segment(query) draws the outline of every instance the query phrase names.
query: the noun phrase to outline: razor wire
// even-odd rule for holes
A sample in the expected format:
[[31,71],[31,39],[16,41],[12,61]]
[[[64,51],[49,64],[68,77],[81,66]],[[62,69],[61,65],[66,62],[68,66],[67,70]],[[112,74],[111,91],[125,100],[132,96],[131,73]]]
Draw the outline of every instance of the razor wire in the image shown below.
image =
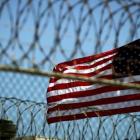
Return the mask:
[[[140,114],[136,113],[128,114],[118,115],[114,118],[113,116],[101,117],[95,118],[94,122],[91,118],[89,118],[82,120],[68,121],[67,123],[63,122],[61,122],[50,125],[47,124],[46,116],[47,104],[43,103],[38,103],[33,101],[27,100],[23,100],[15,98],[12,98],[0,97],[0,106],[1,114],[0,119],[12,119],[17,126],[18,130],[17,136],[20,137],[29,135],[30,136],[35,136],[46,137],[46,136],[53,139],[57,138],[60,139],[80,139],[78,140],[85,139],[90,139],[94,140],[99,139],[116,139],[121,140],[126,138],[131,139],[139,139],[140,119]],[[108,123],[111,127],[105,128]],[[107,129],[109,129],[110,133],[108,134]],[[14,107],[14,112],[12,112],[12,111]],[[83,112],[81,111],[79,110],[79,113]],[[125,127],[125,130],[123,130],[123,127]],[[39,120],[35,118],[40,118]]]
[[[1,64],[5,65],[4,64],[21,67],[41,69],[48,69],[48,67],[53,67],[57,63],[63,61],[70,60],[77,57],[85,56],[99,53],[109,46],[112,49],[129,42],[139,37],[140,23],[139,13],[140,9],[140,3],[136,0],[104,0],[98,1],[78,0],[74,1],[70,0],[49,0],[45,1],[41,0],[40,1],[26,0],[15,0],[17,1],[9,0],[5,0],[0,2],[0,30],[5,34],[1,34],[0,39],[1,40],[0,47],[0,58]],[[57,60],[62,56],[63,60]]]
[[[75,121],[61,122],[49,125],[47,123],[46,117],[47,107],[45,94],[48,82],[48,78],[46,81],[46,76],[52,76],[51,73],[43,72],[51,70],[58,63],[62,61],[67,61],[78,57],[82,57],[99,53],[104,52],[104,50],[108,50],[113,49],[139,38],[140,34],[140,4],[139,0],[102,0],[98,1],[86,0],[45,0],[47,1],[39,0],[34,1],[32,0],[0,0],[0,82],[0,119],[12,119],[18,128],[17,137],[26,136],[42,136],[51,138],[68,139],[76,139],[83,140],[89,139],[93,140],[104,139],[138,139],[140,136],[139,129],[140,131],[140,113],[134,113],[111,116],[94,118],[89,118]],[[58,77],[62,75],[53,73],[53,74]]]

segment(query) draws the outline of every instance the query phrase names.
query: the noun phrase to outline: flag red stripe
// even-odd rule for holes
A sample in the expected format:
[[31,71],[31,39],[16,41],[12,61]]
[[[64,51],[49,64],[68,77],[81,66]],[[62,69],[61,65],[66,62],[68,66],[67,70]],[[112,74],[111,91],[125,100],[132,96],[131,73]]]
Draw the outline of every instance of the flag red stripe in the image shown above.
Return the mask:
[[[80,81],[74,81],[76,82],[64,83],[60,84],[56,84],[56,85],[52,87],[48,87],[47,93],[48,92],[53,90],[57,90],[69,88],[80,86],[86,86],[93,85],[93,83],[84,82]],[[110,79],[114,78],[113,77],[112,73],[111,75],[107,75],[99,77],[98,78]]]
[[[76,73],[68,73],[64,74],[67,75],[71,74],[75,76],[82,76],[91,77],[97,74],[99,74],[99,73],[108,69],[111,69],[112,64],[109,64],[93,72],[89,73],[80,74]],[[50,83],[53,83],[60,79],[61,78],[51,78],[50,81]]]
[[135,106],[131,107],[128,107],[117,109],[108,110],[104,111],[90,112],[86,112],[86,116],[84,113],[72,115],[57,117],[48,118],[48,122],[50,125],[50,123],[65,121],[74,120],[88,118],[93,117],[106,116],[120,114],[128,113],[132,112],[136,112],[140,111],[140,106]]
[[99,94],[107,92],[109,92],[113,91],[126,89],[127,88],[117,87],[105,86],[103,87],[94,89],[85,91],[86,90],[82,91],[69,93],[64,94],[60,95],[51,96],[47,98],[47,102],[49,103],[59,101],[65,99],[72,98],[85,97]]
[[111,69],[112,68],[112,64],[111,63],[99,69],[94,71],[95,72],[85,73],[65,73],[68,74],[72,74],[76,76],[82,76],[91,77],[98,74],[103,71],[108,70],[106,69]]
[[[83,60],[83,58],[76,59],[69,61],[61,63],[59,63],[56,67],[60,68],[64,68],[68,66],[72,66],[78,64],[87,63],[88,61],[88,63],[94,60],[107,56],[112,54],[118,52],[119,49],[118,48],[110,51],[95,55],[86,57],[85,56]],[[56,68],[55,70],[57,70]]]
[[48,92],[53,90],[57,90],[69,88],[80,86],[88,86],[93,84],[91,83],[90,83],[79,81],[75,81],[77,82],[72,82],[64,84],[58,84],[52,87],[48,87],[47,93]]
[[[120,90],[130,89],[129,88],[119,87],[105,86],[103,87],[90,90],[82,91],[81,91],[69,93],[64,94],[60,95],[51,96],[47,98],[47,103],[49,103],[59,101],[65,99],[72,98],[85,97],[99,94],[107,92],[115,91]],[[132,82],[135,83],[140,83],[140,81],[138,82]]]
[[[111,73],[111,75],[110,75],[101,76],[97,77],[99,78],[112,79],[113,78]],[[59,80],[63,78],[51,78],[49,83],[54,83]]]
[[[113,59],[114,56],[111,56],[111,57],[103,59],[103,60],[96,62],[95,60],[95,63],[91,65],[83,66],[77,66],[71,69],[79,70],[83,70],[93,68],[97,66],[102,65],[104,63],[105,63],[110,60]],[[68,68],[64,68],[61,72],[65,72],[63,71],[68,70]],[[88,64],[88,63],[87,62],[87,64]]]
[[[140,93],[137,94],[129,95],[115,97],[107,98],[100,99],[95,101],[81,102],[77,103],[65,104],[60,104],[59,106],[59,104],[56,106],[52,108],[50,108],[48,109],[48,113],[52,112],[53,111],[59,110],[59,111],[63,110],[67,110],[80,108],[94,106],[99,105],[110,104],[122,102],[129,101],[137,100],[140,99]],[[128,92],[129,94],[129,89]]]

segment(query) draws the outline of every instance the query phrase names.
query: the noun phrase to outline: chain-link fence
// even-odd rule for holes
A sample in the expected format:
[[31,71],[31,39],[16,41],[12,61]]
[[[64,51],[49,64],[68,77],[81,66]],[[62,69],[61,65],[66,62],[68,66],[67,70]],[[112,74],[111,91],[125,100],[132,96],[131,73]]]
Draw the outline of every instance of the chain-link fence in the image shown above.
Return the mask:
[[48,86],[49,79],[48,76],[53,76],[43,72],[52,71],[53,67],[60,62],[71,60],[75,58],[96,54],[116,48],[139,38],[140,34],[140,4],[139,0],[77,0],[29,0],[0,0],[0,71],[0,118],[5,119],[12,119],[18,127],[17,137],[28,136],[38,136],[63,139],[91,139],[100,140],[109,139],[130,139],[134,140],[140,138],[140,112],[134,113],[103,117],[87,118],[87,119],[56,123],[48,125],[46,118],[47,105],[46,102],[46,90]]

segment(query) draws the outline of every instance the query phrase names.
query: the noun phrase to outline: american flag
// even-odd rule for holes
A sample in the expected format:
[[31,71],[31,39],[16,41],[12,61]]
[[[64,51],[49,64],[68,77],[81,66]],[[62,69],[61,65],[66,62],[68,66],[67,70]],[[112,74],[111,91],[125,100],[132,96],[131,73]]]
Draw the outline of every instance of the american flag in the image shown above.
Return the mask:
[[[86,118],[90,117],[94,117],[112,115],[125,113],[136,112],[140,111],[140,90],[130,89],[131,88],[114,87],[105,85],[95,84],[90,83],[76,80],[71,80],[59,78],[55,78],[51,77],[49,85],[47,92],[47,100],[48,108],[47,115],[48,123],[52,123],[62,121],[66,121]],[[80,76],[95,77],[99,78],[119,80],[124,82],[133,83],[140,83],[140,39],[133,42],[116,49],[110,51],[95,55],[77,59],[59,64],[55,67],[53,71],[65,74],[73,74],[76,76]]]

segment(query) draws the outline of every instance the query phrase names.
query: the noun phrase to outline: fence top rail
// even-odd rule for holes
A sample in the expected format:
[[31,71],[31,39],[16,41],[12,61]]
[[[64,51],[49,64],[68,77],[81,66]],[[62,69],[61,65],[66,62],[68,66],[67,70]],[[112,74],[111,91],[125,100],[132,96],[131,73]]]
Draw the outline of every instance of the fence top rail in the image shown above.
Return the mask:
[[91,78],[83,76],[77,76],[70,74],[66,75],[68,74],[66,74],[51,72],[44,71],[33,69],[28,69],[22,68],[16,67],[18,68],[14,67],[4,66],[0,66],[0,71],[4,71],[15,72],[27,74],[34,75],[42,76],[53,77],[63,78],[66,79],[79,80],[92,83],[104,84],[105,85],[116,86],[130,88],[136,89],[140,90],[140,84],[133,84],[124,82],[117,80],[110,80],[95,78]]

